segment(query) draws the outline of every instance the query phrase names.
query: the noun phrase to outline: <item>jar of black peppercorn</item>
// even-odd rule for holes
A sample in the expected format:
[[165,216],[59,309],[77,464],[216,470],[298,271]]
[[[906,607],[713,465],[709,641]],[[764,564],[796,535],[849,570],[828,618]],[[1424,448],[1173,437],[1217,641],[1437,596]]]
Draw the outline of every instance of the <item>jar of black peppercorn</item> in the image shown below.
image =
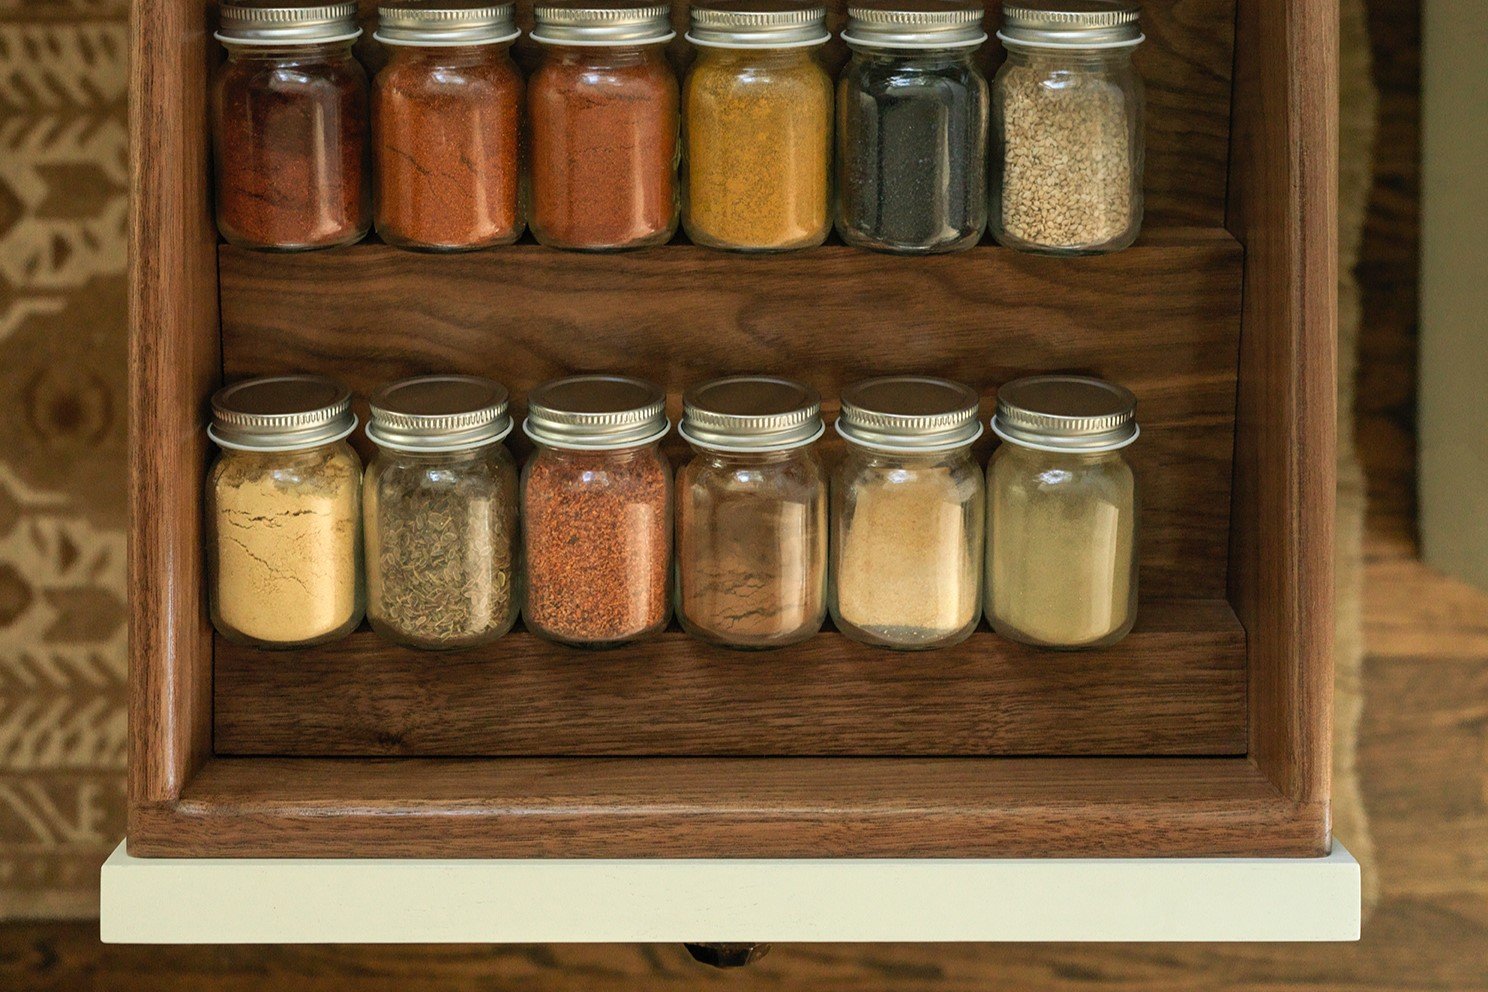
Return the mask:
[[507,411],[507,390],[495,382],[471,376],[437,375],[404,380],[381,389],[371,400],[371,417],[365,433],[378,449],[366,472],[363,499],[368,600],[367,617],[375,631],[395,643],[422,649],[450,649],[481,645],[502,636],[513,626],[518,610],[517,468],[503,441],[513,426]]
[[212,93],[218,229],[229,242],[257,249],[302,250],[350,244],[367,235],[371,221],[368,132],[368,80],[350,48],[359,34],[356,2],[315,2],[272,0],[262,3],[224,3],[216,36],[227,48],[228,58],[217,75]]
[[663,629],[670,616],[669,582],[672,546],[670,466],[659,445],[669,428],[663,391],[649,382],[613,375],[581,375],[546,383],[529,392],[525,431],[537,446],[522,472],[523,553],[528,574],[523,615],[531,632],[575,646],[606,647],[637,640]]
[[837,231],[849,245],[900,253],[930,253],[960,250],[978,243],[986,222],[985,169],[989,114],[987,82],[972,58],[986,37],[982,27],[983,8],[934,0],[881,0],[849,8],[849,21],[843,36],[853,53],[838,82]]

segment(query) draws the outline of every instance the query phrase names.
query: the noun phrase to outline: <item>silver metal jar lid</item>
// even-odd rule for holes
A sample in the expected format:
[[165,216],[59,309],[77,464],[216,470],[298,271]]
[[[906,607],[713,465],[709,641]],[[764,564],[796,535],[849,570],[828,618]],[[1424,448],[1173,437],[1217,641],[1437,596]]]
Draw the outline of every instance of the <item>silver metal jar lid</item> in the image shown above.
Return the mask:
[[645,44],[669,41],[675,36],[670,24],[670,5],[629,2],[625,0],[582,0],[576,3],[539,3],[534,9],[535,26],[529,36],[536,42],[562,45],[595,46]]
[[1002,386],[998,391],[996,412],[991,423],[993,431],[1004,440],[1037,449],[1093,452],[1113,450],[1127,446],[1137,438],[1139,431],[1135,418],[1136,397],[1123,387],[1096,378],[1062,375],[1047,375],[1019,379]]
[[346,438],[355,428],[358,420],[351,410],[351,394],[345,386],[331,378],[315,375],[287,375],[246,380],[219,389],[211,399],[212,421],[208,428],[208,436],[223,448],[262,451],[284,451],[310,448]]
[[371,416],[366,429],[367,438],[381,446],[401,451],[458,451],[495,443],[505,438],[513,427],[508,411],[508,391],[498,383],[479,377],[459,375],[431,375],[404,380],[382,387],[371,400]]
[[786,450],[810,444],[820,438],[824,431],[818,393],[809,386],[789,379],[766,376],[734,376],[711,381],[688,390],[683,399],[684,413],[678,432],[689,442],[704,448],[723,451],[758,452]]
[[262,3],[222,3],[219,12],[219,26],[215,36],[219,41],[251,45],[286,45],[313,44],[352,40],[362,34],[357,22],[357,4],[352,0],[341,2],[274,0]]
[[1138,45],[1145,39],[1140,26],[1140,4],[1129,0],[1011,0],[1002,7],[1002,25],[997,36],[1006,43],[1038,47],[1073,48],[1118,48]]
[[849,21],[842,34],[842,39],[852,46],[871,48],[922,49],[976,47],[988,38],[982,25],[985,12],[982,6],[941,0],[878,0],[878,2],[852,5],[848,9]]
[[912,451],[943,451],[968,446],[984,433],[980,417],[980,395],[968,386],[944,379],[915,376],[896,376],[872,379],[854,384],[843,391],[837,430],[847,440],[868,448]]
[[658,440],[666,434],[670,425],[665,412],[665,393],[657,386],[643,380],[614,375],[593,374],[575,376],[543,383],[531,391],[528,397],[528,414],[523,426],[525,433],[535,441],[554,447],[584,450],[614,449],[634,446]]
[[491,44],[515,40],[519,34],[515,24],[513,3],[487,0],[440,0],[428,3],[417,3],[406,0],[388,0],[379,7],[379,25],[374,37],[385,44],[413,46],[417,47]]
[[826,26],[826,6],[787,0],[705,0],[705,4],[691,7],[691,28],[686,38],[699,47],[745,48],[793,48],[819,45],[831,39]]

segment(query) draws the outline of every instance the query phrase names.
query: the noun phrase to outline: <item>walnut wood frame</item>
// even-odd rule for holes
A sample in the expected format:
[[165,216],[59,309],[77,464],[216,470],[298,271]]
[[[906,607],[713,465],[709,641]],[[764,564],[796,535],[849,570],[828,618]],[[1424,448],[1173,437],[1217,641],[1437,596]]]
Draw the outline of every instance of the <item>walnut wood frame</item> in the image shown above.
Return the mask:
[[[339,746],[334,736],[294,757],[274,756],[274,732],[303,747],[302,727],[263,730],[252,756],[239,756],[242,728],[275,689],[251,697],[252,670],[225,657],[220,675],[253,706],[214,713],[215,644],[203,603],[200,490],[208,453],[202,429],[203,400],[224,376],[224,321],[240,297],[220,297],[219,272],[238,263],[218,246],[210,212],[205,83],[215,47],[202,0],[135,0],[132,34],[131,493],[130,852],[142,856],[236,856],[1313,856],[1328,850],[1335,404],[1336,4],[1328,0],[1238,0],[1233,13],[1233,85],[1226,92],[1203,91],[1200,112],[1177,124],[1157,106],[1153,256],[1131,255],[1132,296],[1141,295],[1144,259],[1162,255],[1163,225],[1199,224],[1243,247],[1243,293],[1224,306],[1239,325],[1227,546],[1210,557],[1225,579],[1207,607],[1179,607],[1173,616],[1200,617],[1201,647],[1153,648],[1187,631],[1190,621],[1168,621],[1126,650],[1219,651],[1242,684],[1194,682],[1195,703],[1215,715],[1192,750],[1165,751],[1157,737],[1105,735],[1023,757],[1006,756],[1081,711],[1048,711],[1031,737],[958,745],[978,719],[973,707],[948,708],[936,732],[953,744],[924,754],[867,718],[852,725],[841,754],[827,740],[738,734],[716,749],[702,746],[707,723],[673,727],[693,752],[656,753],[666,744],[625,747],[619,715],[582,725],[590,743],[563,757],[540,748],[541,725],[483,745],[458,737],[430,750]],[[1214,120],[1228,125],[1228,161],[1185,178],[1183,149],[1215,146]],[[1017,689],[1016,666],[972,650],[959,679],[1000,678]],[[991,247],[937,264],[998,272],[1021,264]],[[1167,1],[1150,3],[1159,36],[1189,29]],[[1137,690],[1114,680],[1120,711],[1150,719]],[[812,721],[813,686],[798,686],[796,722]],[[735,719],[757,719],[763,696],[736,701]],[[675,637],[658,650],[682,659],[690,648]],[[840,265],[828,247],[811,264]],[[874,714],[891,714],[894,701],[876,699]],[[472,746],[503,757],[458,757]]]

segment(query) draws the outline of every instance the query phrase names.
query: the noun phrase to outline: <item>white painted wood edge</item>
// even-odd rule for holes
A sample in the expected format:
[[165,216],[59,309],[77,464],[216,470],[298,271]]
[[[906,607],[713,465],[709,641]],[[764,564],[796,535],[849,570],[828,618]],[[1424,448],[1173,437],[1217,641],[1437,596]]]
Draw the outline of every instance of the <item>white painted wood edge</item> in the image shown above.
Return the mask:
[[1336,841],[1331,855],[1318,859],[776,860],[677,860],[158,859],[130,857],[121,843],[102,868],[101,936],[104,943],[383,943],[967,941],[1345,941],[1359,939],[1361,900],[1359,863]]

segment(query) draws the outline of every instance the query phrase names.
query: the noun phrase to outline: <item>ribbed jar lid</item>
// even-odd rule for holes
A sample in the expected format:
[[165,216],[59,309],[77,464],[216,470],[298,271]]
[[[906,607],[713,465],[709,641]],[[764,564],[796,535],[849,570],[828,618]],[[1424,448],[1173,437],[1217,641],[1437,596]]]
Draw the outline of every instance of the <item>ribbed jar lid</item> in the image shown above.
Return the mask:
[[981,5],[939,0],[874,0],[848,6],[848,23],[842,34],[843,40],[857,47],[915,49],[975,47],[987,39],[982,24],[985,12]]
[[670,427],[665,411],[665,394],[659,387],[644,380],[614,375],[590,374],[549,381],[533,389],[528,395],[528,413],[523,430],[535,441],[555,447],[574,449],[609,449],[629,447],[661,439]]
[[493,3],[488,0],[440,0],[428,3],[415,3],[408,0],[388,0],[379,7],[379,26],[374,38],[386,44],[417,46],[446,46],[488,44],[514,40],[520,35],[515,24],[513,2]]
[[247,380],[221,388],[211,399],[212,422],[207,431],[213,441],[225,448],[267,451],[284,451],[314,447],[344,438],[355,429],[358,420],[351,410],[351,394],[345,386],[331,378],[315,375],[288,375]]
[[826,9],[824,5],[795,3],[790,0],[704,0],[691,8],[691,29],[686,38],[691,42],[702,47],[774,48],[803,47],[825,43],[831,37],[826,25]]
[[896,376],[872,379],[854,384],[843,391],[837,429],[844,438],[866,447],[891,450],[944,451],[969,445],[982,435],[979,394],[968,386],[944,379],[914,376]]
[[219,9],[219,25],[216,36],[220,41],[254,45],[295,44],[312,44],[355,39],[361,32],[357,22],[357,4],[351,0],[344,2],[297,2],[293,0],[274,0],[260,3],[223,3]]
[[1129,0],[1009,0],[1002,7],[1002,25],[997,37],[1008,43],[1039,47],[1112,48],[1133,46],[1144,40],[1140,25],[1140,4]]
[[371,416],[366,431],[368,438],[381,446],[403,451],[454,451],[468,449],[501,441],[513,426],[508,411],[508,392],[501,384],[480,377],[457,375],[433,375],[403,380],[384,387],[371,398]]
[[992,420],[992,430],[1004,440],[1033,447],[1078,451],[1105,451],[1124,447],[1136,439],[1139,432],[1135,417],[1136,397],[1123,387],[1095,378],[1061,375],[1046,375],[1019,379],[1002,386],[998,391],[996,412]]
[[670,20],[671,7],[666,4],[628,2],[624,0],[582,0],[572,3],[540,3],[534,7],[535,26],[530,35],[533,40],[544,43],[585,46],[626,45],[665,42],[674,37]]
[[804,446],[820,438],[824,430],[820,412],[820,396],[809,386],[789,379],[766,376],[734,376],[711,381],[689,389],[684,396],[684,412],[679,431],[686,440],[701,447],[724,451],[776,451]]

